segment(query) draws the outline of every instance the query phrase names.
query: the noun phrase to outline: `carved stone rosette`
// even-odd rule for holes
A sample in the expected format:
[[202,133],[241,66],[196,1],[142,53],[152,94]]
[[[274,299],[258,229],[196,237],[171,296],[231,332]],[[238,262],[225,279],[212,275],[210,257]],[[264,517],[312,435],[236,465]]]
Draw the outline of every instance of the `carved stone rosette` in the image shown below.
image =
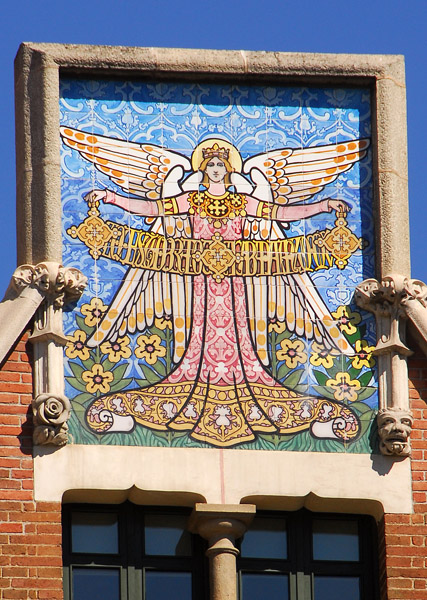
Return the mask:
[[390,275],[383,278],[381,282],[374,279],[366,279],[355,290],[355,300],[359,307],[375,314],[377,330],[377,343],[374,353],[377,357],[379,372],[379,412],[377,417],[378,431],[380,442],[380,450],[383,455],[405,457],[411,454],[410,435],[413,420],[409,408],[407,357],[412,353],[405,344],[406,324],[409,310],[414,310],[411,302],[415,300],[425,311],[427,295],[427,287],[421,282],[399,275]]
[[25,287],[36,287],[44,296],[44,300],[37,310],[34,321],[33,331],[30,339],[34,347],[34,397],[32,405],[34,418],[34,427],[33,440],[35,444],[50,444],[61,446],[67,443],[67,421],[71,408],[69,401],[64,395],[63,354],[63,347],[67,341],[63,332],[62,309],[66,304],[79,298],[86,285],[87,279],[77,268],[68,268],[53,262],[45,262],[35,265],[22,265],[15,270],[11,281],[18,292]]
[[53,444],[59,446],[66,445],[68,437],[68,426],[66,422],[69,417],[71,409],[70,401],[64,396],[49,394],[41,394],[34,399],[32,405],[34,427],[33,438],[34,443],[39,445],[48,444]]

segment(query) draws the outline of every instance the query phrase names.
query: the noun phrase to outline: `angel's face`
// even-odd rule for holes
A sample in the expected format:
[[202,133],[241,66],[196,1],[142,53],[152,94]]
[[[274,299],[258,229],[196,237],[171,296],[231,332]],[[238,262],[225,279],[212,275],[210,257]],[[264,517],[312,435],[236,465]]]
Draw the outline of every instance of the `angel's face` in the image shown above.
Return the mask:
[[210,181],[214,183],[219,183],[223,181],[227,172],[226,167],[224,163],[221,159],[217,157],[213,157],[206,165],[206,173]]

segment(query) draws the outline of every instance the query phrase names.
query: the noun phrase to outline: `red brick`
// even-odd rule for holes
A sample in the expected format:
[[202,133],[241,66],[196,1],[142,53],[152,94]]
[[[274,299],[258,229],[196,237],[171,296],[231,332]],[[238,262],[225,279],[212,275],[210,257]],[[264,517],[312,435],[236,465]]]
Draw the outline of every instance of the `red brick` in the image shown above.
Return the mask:
[[19,373],[11,372],[6,371],[2,370],[0,376],[0,383],[7,382],[13,382],[17,383],[20,381],[20,377]]
[[0,532],[5,533],[22,533],[23,531],[23,527],[21,523],[17,523],[3,522],[4,523],[0,523]]
[[34,473],[32,469],[13,469],[11,474],[13,478],[18,479],[22,479],[33,478]]

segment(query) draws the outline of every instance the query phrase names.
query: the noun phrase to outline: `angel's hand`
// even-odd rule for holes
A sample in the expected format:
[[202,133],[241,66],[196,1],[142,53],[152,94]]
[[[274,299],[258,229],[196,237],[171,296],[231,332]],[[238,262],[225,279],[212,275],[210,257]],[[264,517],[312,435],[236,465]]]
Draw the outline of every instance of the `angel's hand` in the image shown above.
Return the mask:
[[86,202],[94,202],[102,200],[102,201],[106,202],[107,195],[107,191],[105,190],[93,190],[87,194],[83,197]]
[[330,212],[333,210],[340,212],[344,212],[346,213],[350,212],[351,208],[347,203],[342,200],[338,200],[329,198],[327,202],[328,202],[328,211]]

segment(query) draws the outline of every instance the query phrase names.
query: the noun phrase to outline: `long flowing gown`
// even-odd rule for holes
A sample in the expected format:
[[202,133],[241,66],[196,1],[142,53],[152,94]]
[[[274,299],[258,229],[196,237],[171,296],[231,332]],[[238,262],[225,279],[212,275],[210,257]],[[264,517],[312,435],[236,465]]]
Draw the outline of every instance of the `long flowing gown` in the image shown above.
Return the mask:
[[[129,423],[129,417],[141,425],[156,430],[174,430],[189,431],[192,438],[219,447],[228,447],[254,440],[257,433],[293,434],[310,428],[314,436],[344,441],[354,440],[359,434],[360,426],[357,416],[346,405],[325,398],[299,393],[287,388],[269,374],[258,358],[251,337],[244,279],[240,277],[225,277],[219,281],[208,275],[198,275],[193,278],[193,300],[191,334],[185,353],[177,367],[160,382],[140,389],[111,394],[100,397],[89,406],[86,417],[89,427],[98,434],[121,430],[120,421]],[[208,240],[219,234],[223,240],[237,240],[242,238],[243,216],[222,221],[220,227],[196,214],[191,217],[193,238]]]

